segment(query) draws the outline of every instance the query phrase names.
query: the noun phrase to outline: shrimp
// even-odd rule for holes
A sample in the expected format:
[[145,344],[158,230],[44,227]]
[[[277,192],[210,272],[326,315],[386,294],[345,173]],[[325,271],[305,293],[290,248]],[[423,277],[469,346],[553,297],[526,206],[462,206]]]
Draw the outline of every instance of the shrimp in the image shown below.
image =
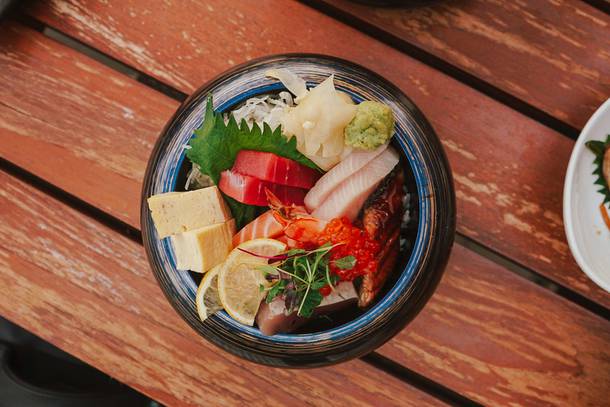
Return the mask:
[[287,244],[291,247],[300,247],[314,245],[317,243],[317,238],[327,225],[326,221],[311,216],[304,206],[296,205],[284,205],[268,188],[266,191],[268,203],[275,220],[283,226],[283,232],[286,237]]

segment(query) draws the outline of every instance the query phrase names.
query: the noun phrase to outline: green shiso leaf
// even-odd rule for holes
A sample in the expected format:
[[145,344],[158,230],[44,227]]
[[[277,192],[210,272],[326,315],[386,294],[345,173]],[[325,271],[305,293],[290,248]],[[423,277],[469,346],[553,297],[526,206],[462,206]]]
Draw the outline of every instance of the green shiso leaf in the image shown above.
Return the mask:
[[605,151],[606,143],[602,141],[596,140],[592,140],[585,143],[588,148],[596,155],[596,158],[601,155],[603,155]]
[[[214,112],[212,96],[207,97],[207,104],[202,125],[194,131],[194,136],[188,144],[192,147],[186,151],[186,155],[190,161],[198,165],[201,172],[209,176],[216,185],[219,181],[221,172],[232,167],[238,152],[242,150],[251,150],[268,152],[291,159],[308,167],[320,170],[314,163],[296,149],[296,138],[287,139],[283,136],[280,127],[273,130],[266,124],[261,128],[255,123],[251,130],[244,120],[239,126],[231,114],[226,125],[222,114]],[[241,228],[261,213],[263,208],[250,205],[243,204],[223,194],[235,219],[237,228]]]
[[606,150],[610,148],[610,133],[605,142],[596,140],[586,142],[586,146],[595,154],[594,165],[595,163],[595,169],[592,173],[597,176],[597,178],[594,184],[602,187],[598,192],[604,196],[604,203],[610,203],[610,187],[603,174],[603,160]]

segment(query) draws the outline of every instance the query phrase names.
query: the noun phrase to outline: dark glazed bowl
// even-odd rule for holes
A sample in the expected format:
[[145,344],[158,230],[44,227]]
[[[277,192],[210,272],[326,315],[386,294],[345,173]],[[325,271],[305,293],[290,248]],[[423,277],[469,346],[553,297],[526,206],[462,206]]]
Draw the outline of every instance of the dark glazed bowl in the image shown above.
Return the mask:
[[[447,261],[455,233],[455,199],[450,169],[443,150],[433,129],[416,106],[396,87],[375,73],[348,61],[320,55],[290,54],[262,58],[234,68],[206,84],[185,101],[163,131],[152,153],[144,180],[141,205],[141,222],[144,244],[153,272],[169,301],[188,324],[205,338],[231,353],[258,363],[284,367],[313,367],[333,364],[366,354],[386,342],[407,325],[419,312],[435,290]],[[335,86],[351,95],[354,100],[378,100],[390,105],[395,113],[397,132],[392,145],[401,153],[401,164],[406,174],[405,187],[408,193],[408,212],[401,229],[401,256],[396,266],[395,277],[373,305],[364,312],[357,312],[331,326],[317,325],[293,334],[262,335],[258,329],[239,324],[222,311],[202,322],[198,318],[195,303],[198,277],[191,273],[176,270],[173,251],[168,239],[159,240],[145,200],[155,194],[183,189],[183,183],[188,166],[183,150],[195,130],[201,124],[208,94],[213,94],[216,111],[226,111],[255,95],[272,93],[285,89],[277,80],[265,77],[265,71],[274,68],[287,68],[305,79],[310,86],[319,83],[331,74],[335,74]]]

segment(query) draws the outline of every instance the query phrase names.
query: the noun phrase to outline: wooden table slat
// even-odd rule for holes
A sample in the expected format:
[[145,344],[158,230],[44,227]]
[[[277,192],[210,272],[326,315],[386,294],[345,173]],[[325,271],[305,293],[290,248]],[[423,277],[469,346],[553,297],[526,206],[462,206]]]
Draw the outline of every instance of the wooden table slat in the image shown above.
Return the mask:
[[[110,3],[79,0],[53,0],[47,3],[36,3],[30,11],[32,15],[68,34],[187,93],[232,65],[263,55],[285,52],[317,52],[347,58],[377,71],[399,86],[421,107],[439,134],[451,161],[457,190],[459,231],[498,252],[605,306],[610,306],[610,296],[589,280],[574,262],[565,239],[561,213],[563,178],[573,142],[564,137],[454,80],[302,4],[292,2],[208,1],[205,7],[191,2],[174,8],[164,6],[161,0],[145,2],[134,0]],[[162,116],[132,119],[157,123]],[[157,104],[147,98],[138,105],[150,102],[158,110]],[[230,41],[226,36],[227,31],[235,33]],[[146,140],[152,140],[154,134],[145,134]],[[65,78],[76,83],[78,78]],[[26,103],[18,99],[15,104]]]
[[[525,398],[542,402],[553,400],[574,401],[576,396],[564,383],[567,379],[588,390],[589,397],[597,397],[608,382],[608,352],[606,345],[610,339],[610,324],[493,264],[457,246],[445,279],[432,301],[411,327],[380,350],[386,356],[478,400],[504,403]],[[160,123],[164,118],[148,115],[171,111],[176,104],[136,83],[115,85],[116,80],[129,82],[128,78],[117,75],[110,70],[29,30],[13,25],[8,31],[11,41],[0,46],[0,71],[11,75],[13,87],[0,97],[9,106],[0,106],[2,144],[0,153],[37,174],[55,160],[66,160],[74,164],[69,171],[48,171],[44,174],[55,184],[87,201],[104,208],[137,226],[137,219],[115,210],[118,200],[112,189],[100,195],[97,190],[110,187],[117,177],[124,177],[126,186],[119,197],[127,207],[138,205],[139,183],[147,151],[156,135],[147,123]],[[548,333],[547,321],[573,325],[570,336],[560,335],[547,352],[535,345],[540,338],[540,332]],[[514,305],[526,301],[547,306],[535,313],[528,307],[521,316]],[[537,381],[529,388],[526,377],[510,377],[509,372],[523,370],[537,374]],[[127,269],[144,273],[148,267],[139,253],[138,267],[124,260]],[[107,168],[108,163],[131,163],[141,161],[140,165],[129,166],[116,172]],[[37,108],[36,98],[54,109],[54,116],[46,115],[45,109]],[[20,144],[24,150],[38,149],[33,158],[18,153]],[[15,109],[22,111],[30,119],[15,121]],[[524,357],[524,344],[531,344],[531,357]],[[503,325],[505,318],[519,326],[518,330]],[[109,281],[112,286],[123,285],[123,274],[117,284],[116,276]],[[172,326],[177,319],[164,316],[161,320]],[[144,318],[154,318],[154,312],[140,311]],[[143,297],[160,297],[142,289]],[[64,89],[79,89],[77,97]],[[89,182],[76,182],[75,178],[82,176]],[[99,161],[103,163],[97,167],[86,168]],[[106,195],[115,197],[106,203]],[[96,248],[95,241],[87,247]],[[499,288],[493,290],[490,281]],[[161,307],[155,303],[151,310]],[[24,50],[18,44],[27,44]]]
[[3,44],[0,49],[0,75],[3,85],[0,89],[1,131],[0,154],[10,161],[135,227],[139,227],[139,187],[144,174],[145,166],[155,141],[166,120],[174,113],[178,103],[139,83],[60,45],[49,39],[28,29],[5,25],[0,27]]
[[347,0],[316,0],[316,2],[339,12],[352,23],[356,21],[363,22],[388,35],[398,44],[416,46],[517,98],[580,130],[592,114],[610,95],[610,16],[580,0],[554,1],[545,0],[515,1],[482,0],[468,1],[444,1],[417,7],[389,8],[371,7]]
[[526,282],[518,276],[456,244],[447,271],[439,288],[420,316],[394,339],[378,350],[382,354],[453,388],[460,389],[465,395],[486,405],[601,405],[607,399],[610,388],[610,355],[608,322],[592,315],[569,302],[550,294],[547,290]]
[[382,404],[387,405],[442,405],[437,399],[359,360],[327,368],[308,370],[275,369],[248,363],[219,350],[201,338],[179,318],[166,300],[149,270],[142,247],[93,220],[0,171],[0,292],[4,300],[0,302],[0,313],[4,316],[64,350],[157,400],[168,405],[278,405],[320,403],[333,406]]

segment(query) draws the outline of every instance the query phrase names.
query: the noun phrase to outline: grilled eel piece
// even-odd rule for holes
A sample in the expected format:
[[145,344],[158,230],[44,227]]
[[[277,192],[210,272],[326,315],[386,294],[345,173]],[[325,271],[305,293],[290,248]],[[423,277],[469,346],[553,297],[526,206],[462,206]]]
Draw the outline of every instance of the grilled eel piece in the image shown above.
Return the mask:
[[384,285],[388,277],[394,268],[399,255],[399,239],[401,222],[404,210],[403,206],[404,190],[403,192],[404,176],[403,169],[397,166],[384,180],[378,188],[364,204],[360,219],[362,226],[367,234],[382,245],[382,249],[377,257],[378,268],[365,275],[360,286],[358,303],[359,307],[364,308],[371,304]]

